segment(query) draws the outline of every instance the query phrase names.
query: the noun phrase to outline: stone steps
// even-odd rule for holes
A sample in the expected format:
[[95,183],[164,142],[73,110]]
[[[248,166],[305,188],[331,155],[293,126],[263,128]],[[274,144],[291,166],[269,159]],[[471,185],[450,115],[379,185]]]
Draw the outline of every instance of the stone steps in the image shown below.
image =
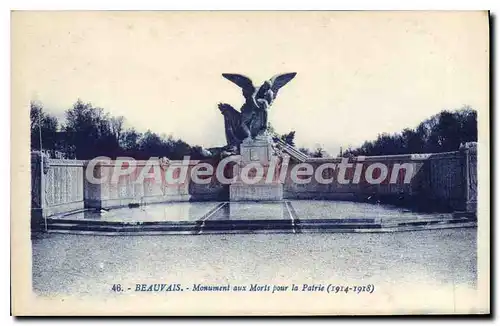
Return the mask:
[[279,219],[257,220],[214,220],[182,221],[175,222],[169,221],[137,222],[126,222],[87,220],[46,219],[48,232],[86,234],[117,235],[177,234],[189,234],[258,233],[278,232],[285,233],[321,233],[344,232],[387,232],[466,227],[474,227],[478,225],[475,219],[467,217],[449,217],[445,218],[414,219],[414,220],[390,218],[385,220],[381,218],[318,219]]

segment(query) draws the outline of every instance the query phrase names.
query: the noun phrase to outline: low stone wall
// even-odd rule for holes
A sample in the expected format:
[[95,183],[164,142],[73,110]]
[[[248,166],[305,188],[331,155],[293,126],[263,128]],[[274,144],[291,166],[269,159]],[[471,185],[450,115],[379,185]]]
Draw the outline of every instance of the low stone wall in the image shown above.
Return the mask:
[[[87,208],[108,208],[128,205],[177,201],[201,201],[210,200],[225,201],[229,200],[229,186],[221,184],[215,177],[208,184],[197,184],[190,179],[191,171],[200,161],[178,161],[154,162],[149,168],[149,172],[160,171],[162,182],[146,178],[140,183],[135,182],[148,161],[123,162],[115,161],[103,161],[94,166],[89,165],[89,161],[46,159],[41,163],[39,154],[33,152],[31,165],[32,179],[32,216],[42,217]],[[334,178],[333,182],[321,185],[314,177],[308,184],[297,184],[290,179],[290,172],[298,162],[290,161],[283,187],[283,197],[289,199],[367,200],[371,198],[389,199],[394,201],[403,200],[420,200],[424,205],[441,204],[450,210],[475,212],[477,200],[477,154],[474,146],[465,146],[458,151],[446,153],[364,157],[362,176],[367,166],[374,163],[381,163],[389,167],[388,179],[376,185],[365,182],[341,184],[337,180],[338,169],[325,169],[322,174],[323,178]],[[405,172],[398,172],[396,184],[388,182],[395,164],[414,163],[419,167],[409,184],[404,182]],[[169,166],[186,167],[187,177],[183,183],[166,183],[165,172]],[[92,184],[87,180],[86,173],[98,178],[112,175],[118,165],[131,171],[113,181],[109,176],[100,184]],[[340,164],[341,158],[308,158],[305,162],[312,165],[315,170],[324,163]],[[346,179],[352,180],[354,167],[346,169]],[[208,160],[203,162],[215,167],[219,162]],[[360,159],[354,158],[350,163],[356,164]],[[233,170],[230,164],[226,169]],[[173,178],[178,177],[174,171]]]
[[466,209],[466,180],[467,176],[465,173],[465,152],[460,152],[441,153],[431,156],[424,166],[424,171],[427,178],[422,180],[422,197],[435,201],[443,203],[448,203],[449,207],[455,210],[462,211]]
[[[110,208],[124,206],[131,204],[144,204],[179,201],[193,201],[216,200],[224,198],[225,187],[219,183],[213,178],[209,184],[195,184],[190,178],[192,168],[201,161],[169,161],[163,164],[158,161],[152,161],[147,168],[148,161],[134,161],[126,162],[109,161],[99,163],[93,167],[87,166],[86,173],[94,173],[94,178],[103,178],[104,182],[100,184],[94,184],[85,179],[85,206],[91,208]],[[168,167],[176,167],[172,176],[175,179],[179,178],[180,169],[185,167],[187,177],[181,182],[166,182],[165,174]],[[156,170],[161,176],[159,177],[144,178],[139,184],[137,180],[145,168],[153,176]],[[116,170],[117,164],[123,170],[128,170],[127,174],[117,177]],[[205,161],[205,163],[215,166],[215,162]]]
[[[445,153],[396,155],[364,157],[360,182],[344,184],[338,182],[338,169],[328,169],[322,174],[324,178],[334,178],[333,182],[328,184],[320,184],[314,177],[308,184],[298,184],[292,181],[289,172],[284,185],[285,198],[296,199],[318,199],[351,200],[364,200],[372,198],[391,201],[391,202],[416,200],[446,209],[459,211],[466,210],[468,201],[472,202],[473,192],[467,193],[467,181],[469,177],[466,172],[466,161],[475,162],[476,158],[470,155],[470,151],[466,150]],[[385,180],[378,184],[369,184],[363,180],[367,167],[375,163],[380,163],[388,167],[388,174]],[[410,183],[404,183],[405,170],[398,171],[396,183],[389,182],[395,167],[410,162],[415,168]],[[319,166],[326,163],[337,164],[341,162],[341,158],[318,159],[310,158],[305,161],[314,166],[314,171]],[[352,180],[357,158],[354,158],[348,162],[353,164],[352,168],[346,168],[346,179]],[[288,169],[290,173],[296,163],[292,162]],[[473,163],[469,163],[471,167],[469,171],[474,171]],[[375,172],[373,177],[377,177]]]
[[[345,174],[345,180],[353,180],[354,172],[356,163],[363,163],[360,180],[356,183],[351,182],[344,184],[338,182],[339,173],[339,169],[325,169],[321,176],[326,179],[334,178],[332,182],[327,184],[321,184],[314,177],[308,184],[298,184],[292,181],[290,174],[292,170],[297,163],[292,162],[289,166],[287,175],[284,186],[285,194],[285,198],[296,199],[314,199],[355,200],[364,197],[368,197],[374,194],[382,195],[387,194],[398,194],[402,192],[410,194],[415,194],[415,183],[404,184],[402,178],[403,174],[401,173],[396,184],[389,184],[388,180],[392,172],[393,165],[397,163],[401,164],[411,160],[410,155],[399,155],[395,156],[365,157],[362,162],[355,158],[349,160],[349,164],[353,164],[353,168],[347,168]],[[366,167],[373,163],[382,163],[389,167],[389,173],[387,179],[380,184],[374,185],[365,182],[364,177],[366,171]],[[319,166],[325,164],[340,164],[341,158],[308,158],[305,163],[313,165],[315,172]],[[418,173],[415,177],[419,177]]]
[[84,173],[85,161],[75,160],[71,160],[49,159],[43,155],[43,162],[40,153],[32,153],[31,158],[31,204],[32,216],[37,217],[43,217],[66,212],[79,210],[84,208]]

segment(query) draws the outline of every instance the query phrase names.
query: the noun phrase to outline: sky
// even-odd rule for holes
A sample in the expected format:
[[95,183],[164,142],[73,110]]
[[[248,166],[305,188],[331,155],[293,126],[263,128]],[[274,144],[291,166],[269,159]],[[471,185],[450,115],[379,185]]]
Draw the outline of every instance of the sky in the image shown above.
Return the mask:
[[469,105],[480,112],[488,110],[489,68],[488,18],[486,12],[310,12],[13,12],[12,17],[12,53],[13,95],[25,99],[27,110],[30,100],[40,101],[48,112],[62,118],[66,109],[79,99],[104,109],[112,115],[125,117],[128,126],[143,132],[147,129],[180,138],[192,145],[211,147],[225,145],[223,117],[217,108],[219,102],[229,103],[239,110],[244,101],[239,87],[221,77],[221,73],[239,73],[250,77],[256,85],[278,73],[297,72],[297,77],[281,89],[269,113],[269,120],[279,133],[296,130],[296,146],[312,148],[320,146],[333,155],[338,153],[339,147],[358,146],[384,132],[392,133],[417,126],[420,122],[444,109],[456,109]]

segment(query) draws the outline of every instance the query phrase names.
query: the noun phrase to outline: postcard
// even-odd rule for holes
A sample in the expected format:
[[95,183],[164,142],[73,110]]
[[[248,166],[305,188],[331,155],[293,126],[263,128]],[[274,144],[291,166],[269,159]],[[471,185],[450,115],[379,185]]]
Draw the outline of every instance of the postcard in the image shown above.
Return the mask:
[[130,316],[234,316],[490,314],[490,80],[489,11],[14,11],[11,15],[12,161],[11,234],[12,314],[18,316]]

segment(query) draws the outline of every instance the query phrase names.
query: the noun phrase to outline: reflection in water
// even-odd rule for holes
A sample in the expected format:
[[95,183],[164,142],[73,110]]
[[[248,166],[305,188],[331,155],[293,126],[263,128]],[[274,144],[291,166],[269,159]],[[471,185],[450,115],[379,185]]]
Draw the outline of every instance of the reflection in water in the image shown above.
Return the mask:
[[402,218],[415,219],[423,219],[449,217],[451,214],[443,214],[414,212],[394,206],[355,202],[319,200],[293,200],[278,202],[177,202],[158,204],[129,208],[128,207],[97,211],[88,211],[67,215],[62,218],[69,220],[79,220],[84,219],[106,221],[138,222],[143,221],[201,221],[240,220],[283,220],[300,219],[304,220],[319,219],[367,219],[382,218],[386,220]]
[[451,214],[442,214],[418,212],[391,205],[376,204],[357,202],[340,201],[324,200],[291,200],[291,206],[299,219],[336,219],[359,218],[382,218],[389,219],[393,218],[424,219],[436,217],[451,216]]
[[219,210],[209,217],[209,220],[269,220],[274,219],[278,220],[285,219],[287,220],[291,218],[287,210],[285,202],[230,202],[232,203],[227,203]]
[[64,219],[85,219],[107,221],[121,221],[125,222],[142,221],[195,221],[201,219],[206,212],[216,207],[219,203],[211,202],[177,202],[179,203],[155,204],[131,208],[126,207],[114,209],[107,211],[103,210],[99,211],[92,210],[73,214],[64,217]]

